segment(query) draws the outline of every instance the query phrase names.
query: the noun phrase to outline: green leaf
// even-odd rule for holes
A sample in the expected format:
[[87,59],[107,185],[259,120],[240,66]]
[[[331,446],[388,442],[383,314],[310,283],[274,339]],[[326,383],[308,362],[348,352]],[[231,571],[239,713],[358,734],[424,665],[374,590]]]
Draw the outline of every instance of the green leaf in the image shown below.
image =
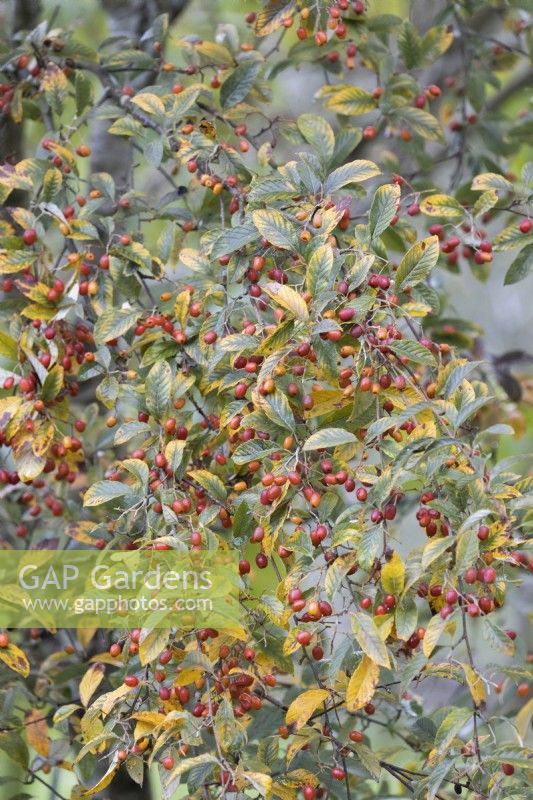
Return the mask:
[[420,210],[426,215],[431,216],[451,218],[464,216],[464,210],[460,203],[453,197],[443,194],[434,194],[426,197],[420,202]]
[[364,114],[376,108],[377,102],[371,93],[358,86],[346,85],[337,86],[331,87],[325,87],[317,93],[317,97],[325,97],[324,107],[334,113],[347,116]]
[[495,173],[483,173],[475,177],[472,182],[471,187],[474,190],[482,191],[492,189],[505,193],[513,191],[513,184],[503,176]]
[[476,529],[469,529],[458,535],[457,539],[455,568],[458,573],[462,573],[476,562],[479,556],[479,541]]
[[274,452],[279,451],[279,445],[256,439],[251,441],[240,444],[235,450],[232,457],[234,462],[239,465],[247,463],[251,461],[261,460]]
[[291,13],[295,5],[295,0],[270,0],[263,9],[257,15],[254,28],[256,36],[266,36],[272,33],[281,27],[284,21]]
[[210,254],[213,259],[219,258],[224,255],[228,255],[252,242],[258,238],[256,226],[251,221],[247,221],[232,228],[225,230],[219,238],[215,241]]
[[202,89],[201,85],[197,84],[185,88],[180,94],[174,97],[172,108],[172,113],[175,119],[179,119],[193,106],[199,95]]
[[507,270],[504,281],[504,285],[511,285],[519,282],[526,278],[533,270],[533,242],[521,250]]
[[223,697],[215,716],[214,725],[215,735],[217,740],[220,744],[222,750],[227,752],[232,746],[239,735],[240,731],[240,727],[235,718],[231,702],[225,697]]
[[193,470],[188,472],[189,477],[197,483],[212,497],[224,504],[227,495],[225,487],[220,478],[207,470]]
[[171,399],[172,387],[172,371],[170,365],[165,361],[159,361],[154,364],[147,376],[145,386],[146,395],[145,400],[147,409],[157,420],[161,420],[168,408]]
[[369,214],[369,232],[372,239],[379,237],[389,226],[396,212],[401,195],[401,189],[399,185],[395,184],[388,184],[379,187],[376,191],[372,203]]
[[42,199],[47,202],[51,200],[60,190],[62,186],[62,174],[58,168],[50,167],[46,172],[43,179],[42,188]]
[[437,236],[431,236],[413,245],[404,256],[401,261],[396,274],[395,283],[395,287],[397,291],[401,291],[407,287],[412,287],[424,281],[438,261],[439,253],[439,241]]
[[48,373],[41,389],[41,398],[45,403],[55,399],[63,386],[64,380],[64,371],[63,367],[59,365],[55,365]]
[[113,408],[118,397],[120,386],[118,379],[114,376],[109,375],[104,377],[100,384],[96,389],[96,397],[106,408],[111,409]]
[[0,274],[11,274],[21,271],[30,267],[37,258],[37,253],[21,250],[7,250],[5,251],[0,251]]
[[396,355],[400,357],[405,356],[415,363],[423,364],[434,367],[436,363],[434,355],[425,346],[414,340],[407,339],[392,342],[390,346],[391,351]]
[[125,334],[137,321],[140,315],[140,311],[133,309],[118,309],[110,308],[103,311],[97,319],[94,330],[94,336],[96,344],[102,344],[117,338]]
[[382,639],[378,628],[372,617],[361,612],[354,612],[351,619],[352,630],[362,651],[375,663],[388,668],[390,665],[390,661],[387,649]]
[[479,197],[472,208],[472,212],[473,216],[480,216],[482,215],[494,207],[498,201],[498,193],[493,189],[488,189],[481,195]]
[[294,227],[279,211],[273,210],[257,210],[252,213],[253,222],[262,237],[266,239],[275,246],[290,250],[294,249],[296,242],[296,231]]
[[303,446],[303,451],[310,451],[325,448],[335,447],[340,445],[357,442],[357,438],[354,434],[341,428],[325,428],[311,435],[306,441]]
[[87,73],[84,70],[80,69],[75,72],[75,88],[76,110],[78,116],[82,114],[86,107],[91,104],[93,96],[93,90],[92,83]]
[[225,80],[220,89],[220,101],[223,109],[228,109],[242,102],[251,90],[262,66],[262,62],[257,58],[244,60]]
[[440,539],[432,539],[425,545],[422,556],[422,569],[425,570],[437,559],[442,555],[452,546],[453,542],[449,537],[444,537]]
[[433,115],[426,111],[410,106],[404,106],[394,111],[394,118],[400,121],[400,123],[405,123],[411,132],[428,141],[444,142],[444,136],[442,128],[438,120]]
[[281,392],[277,390],[274,393],[261,398],[258,404],[261,409],[272,422],[291,431],[295,429],[295,421],[286,396]]
[[170,468],[175,472],[180,466],[183,460],[184,453],[186,442],[182,440],[172,440],[166,445],[164,453]]
[[297,125],[300,132],[322,161],[326,164],[331,160],[335,149],[335,136],[332,128],[328,122],[322,117],[310,114],[301,114],[297,120]]
[[151,431],[150,427],[147,423],[134,421],[123,424],[115,431],[114,442],[117,445],[124,444],[136,436],[143,434],[149,434]]
[[41,80],[41,87],[44,91],[46,101],[53,112],[58,115],[62,113],[68,92],[68,84],[67,79],[62,69],[52,62],[49,62],[44,76]]
[[321,294],[331,287],[331,276],[333,269],[334,256],[331,246],[327,245],[321,245],[315,250],[310,259],[306,272],[306,284],[307,288],[315,300],[320,299]]
[[135,487],[135,491],[140,491],[145,492],[148,483],[149,475],[149,470],[147,464],[140,459],[134,458],[126,459],[121,462],[122,467],[128,471],[134,478],[138,486]]
[[442,390],[443,395],[448,398],[461,384],[468,374],[478,367],[483,362],[475,361],[463,361],[456,359],[448,364],[442,374],[444,381],[444,385],[442,385],[442,379],[440,375],[437,384],[437,388],[439,392]]
[[454,708],[444,719],[438,729],[435,738],[435,747],[439,753],[445,753],[448,749],[454,739],[472,715],[472,710],[465,708]]
[[[21,736],[15,731],[0,732],[0,749],[14,762],[25,770],[27,769],[29,761],[29,753],[26,744]],[[9,767],[6,763],[6,771],[9,771]]]
[[486,615],[483,619],[483,637],[487,640],[490,650],[494,650],[508,656],[513,656],[515,652],[515,642],[508,636],[506,632],[497,625]]
[[90,486],[84,496],[84,506],[89,507],[98,506],[128,494],[132,491],[129,486],[118,481],[102,480]]
[[11,360],[16,360],[18,357],[18,345],[16,341],[10,336],[6,333],[0,330],[0,356],[4,357]]
[[407,641],[414,631],[416,627],[418,619],[418,610],[415,601],[410,597],[405,597],[400,600],[395,612],[395,625],[397,634],[402,640]]
[[417,30],[411,22],[406,19],[398,32],[397,44],[403,60],[407,69],[413,69],[421,64],[423,57],[423,48],[422,39]]
[[355,160],[339,167],[331,173],[327,178],[324,185],[324,192],[329,194],[337,191],[347,185],[364,181],[381,174],[380,170],[374,162],[366,160]]

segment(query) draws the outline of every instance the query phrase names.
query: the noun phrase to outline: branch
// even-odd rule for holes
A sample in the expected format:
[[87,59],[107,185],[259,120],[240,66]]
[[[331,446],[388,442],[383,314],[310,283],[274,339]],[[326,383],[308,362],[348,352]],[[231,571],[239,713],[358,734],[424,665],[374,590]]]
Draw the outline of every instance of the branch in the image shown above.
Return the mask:
[[486,111],[491,112],[498,109],[514,94],[518,91],[532,85],[533,79],[533,66],[529,66],[519,72],[497,93],[488,100],[485,107]]

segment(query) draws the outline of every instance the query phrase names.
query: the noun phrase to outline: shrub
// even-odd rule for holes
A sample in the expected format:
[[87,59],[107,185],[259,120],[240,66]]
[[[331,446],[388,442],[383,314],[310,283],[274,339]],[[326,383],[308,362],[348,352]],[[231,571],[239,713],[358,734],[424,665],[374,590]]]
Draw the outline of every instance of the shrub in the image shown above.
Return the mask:
[[[69,544],[98,549],[237,549],[240,558],[242,621],[235,628],[56,632],[43,630],[0,634],[4,723],[0,746],[30,780],[50,771],[75,770],[75,798],[94,796],[125,772],[141,785],[146,764],[157,764],[165,798],[186,780],[190,797],[345,798],[407,794],[431,798],[471,792],[477,797],[526,796],[531,753],[520,746],[531,721],[525,644],[506,619],[506,594],[533,564],[523,545],[531,522],[531,481],[510,461],[497,462],[497,436],[510,432],[495,375],[471,355],[478,327],[449,313],[437,276],[441,270],[463,271],[463,280],[483,279],[507,250],[520,250],[505,275],[507,284],[523,279],[531,268],[531,162],[516,176],[507,167],[532,129],[528,114],[506,115],[501,106],[521,86],[531,38],[525,4],[440,3],[432,24],[411,22],[361,2],[312,3],[273,0],[235,26],[222,27],[208,39],[181,35],[164,14],[135,42],[97,42],[94,50],[52,22],[15,36],[2,66],[2,122],[16,144],[26,119],[39,139],[34,151],[0,167],[2,300],[0,426],[4,548],[66,548]],[[95,173],[93,149],[109,147],[119,145],[129,178],[123,185],[113,164]],[[304,112],[289,119],[275,113],[281,91],[297,93]]]

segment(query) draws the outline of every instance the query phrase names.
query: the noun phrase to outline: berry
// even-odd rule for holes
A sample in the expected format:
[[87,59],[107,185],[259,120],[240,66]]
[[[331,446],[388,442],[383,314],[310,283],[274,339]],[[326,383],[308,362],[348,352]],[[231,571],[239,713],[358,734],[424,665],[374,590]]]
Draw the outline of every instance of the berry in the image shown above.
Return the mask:
[[30,246],[34,244],[37,240],[37,233],[35,229],[31,228],[25,230],[22,235],[22,239],[25,245]]
[[343,781],[345,778],[345,772],[342,768],[338,767],[334,767],[331,771],[331,775],[333,779],[339,781]]

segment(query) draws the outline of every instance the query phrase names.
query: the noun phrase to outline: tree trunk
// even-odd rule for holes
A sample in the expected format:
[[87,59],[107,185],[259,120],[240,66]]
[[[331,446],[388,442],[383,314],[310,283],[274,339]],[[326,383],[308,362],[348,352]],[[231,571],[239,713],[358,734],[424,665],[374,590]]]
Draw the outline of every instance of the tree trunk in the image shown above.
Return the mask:
[[[136,42],[149,27],[157,15],[168,12],[171,23],[185,8],[190,0],[108,0],[104,0],[102,4],[108,15],[109,35],[129,38]],[[106,133],[110,124],[108,120],[95,122],[91,139],[92,156],[91,172],[107,172],[114,178],[118,193],[124,192],[129,187],[131,170],[133,162],[133,150],[128,140]],[[152,81],[151,73],[132,79],[132,83],[138,90]]]

